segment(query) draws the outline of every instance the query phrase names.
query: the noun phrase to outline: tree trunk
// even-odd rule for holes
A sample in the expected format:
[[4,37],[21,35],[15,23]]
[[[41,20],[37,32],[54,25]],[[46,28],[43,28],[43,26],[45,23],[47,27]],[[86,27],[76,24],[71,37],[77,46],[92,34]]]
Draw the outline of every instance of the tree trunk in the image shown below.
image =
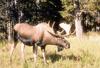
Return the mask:
[[74,4],[75,12],[74,12],[76,17],[75,18],[75,27],[76,33],[76,37],[81,38],[82,38],[83,30],[81,23],[82,15],[82,13],[80,11],[80,2],[79,1],[81,0],[74,0]]
[[76,30],[75,28],[76,32],[76,37],[81,38],[82,38],[83,32],[83,30],[81,22],[81,14],[79,13],[76,14],[75,22],[75,26]]
[[9,42],[13,41],[12,40],[12,23],[10,22],[8,22],[7,27],[8,39]]

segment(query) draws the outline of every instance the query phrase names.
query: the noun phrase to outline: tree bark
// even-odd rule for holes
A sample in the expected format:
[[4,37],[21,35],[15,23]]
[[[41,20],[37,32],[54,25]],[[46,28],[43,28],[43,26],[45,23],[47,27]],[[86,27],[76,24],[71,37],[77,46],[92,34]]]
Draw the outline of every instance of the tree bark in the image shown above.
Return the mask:
[[80,11],[80,4],[79,0],[75,0],[74,2],[74,6],[75,10],[74,12],[76,17],[75,18],[75,27],[76,33],[76,37],[81,38],[82,38],[83,32],[82,24],[81,23],[82,17],[82,13]]
[[10,22],[8,22],[7,27],[8,39],[9,42],[13,41],[12,40],[12,23]]
[[75,19],[75,27],[76,33],[76,37],[81,38],[82,38],[83,32],[83,30],[81,22],[81,13],[77,13]]

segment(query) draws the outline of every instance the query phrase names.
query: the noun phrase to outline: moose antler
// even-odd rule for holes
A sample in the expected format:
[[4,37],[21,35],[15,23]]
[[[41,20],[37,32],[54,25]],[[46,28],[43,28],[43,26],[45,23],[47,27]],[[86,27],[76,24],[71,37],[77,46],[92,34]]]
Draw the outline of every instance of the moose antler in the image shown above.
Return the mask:
[[50,25],[50,19],[47,24],[48,24],[49,27]]
[[55,22],[56,21],[54,21],[51,27],[52,27],[53,30],[55,23]]

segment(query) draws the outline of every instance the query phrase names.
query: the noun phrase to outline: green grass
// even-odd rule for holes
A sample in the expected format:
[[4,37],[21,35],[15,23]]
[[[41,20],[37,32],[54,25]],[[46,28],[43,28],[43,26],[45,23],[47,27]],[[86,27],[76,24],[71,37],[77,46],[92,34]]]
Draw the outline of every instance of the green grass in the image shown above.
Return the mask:
[[48,45],[46,48],[46,53],[47,53],[46,55],[48,56],[46,56],[48,64],[45,65],[43,62],[42,56],[40,48],[38,48],[38,56],[36,66],[34,63],[33,58],[32,47],[30,47],[26,46],[25,51],[25,56],[26,62],[24,63],[21,62],[20,55],[20,45],[17,46],[15,52],[14,50],[13,61],[12,65],[10,64],[9,59],[9,50],[3,49],[2,50],[3,46],[4,45],[0,44],[0,68],[100,68],[100,36],[94,35],[96,36],[92,35],[87,37],[86,36],[82,39],[78,39],[75,37],[70,37],[66,39],[70,42],[71,46],[71,48],[69,49],[64,49],[63,51],[59,52],[56,51],[57,47],[56,46],[52,46]]

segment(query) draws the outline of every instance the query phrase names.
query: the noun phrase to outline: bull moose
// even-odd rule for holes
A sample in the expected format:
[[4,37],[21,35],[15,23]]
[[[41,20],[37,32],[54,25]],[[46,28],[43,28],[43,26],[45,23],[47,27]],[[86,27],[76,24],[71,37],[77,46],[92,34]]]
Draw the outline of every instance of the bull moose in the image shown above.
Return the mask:
[[43,54],[44,63],[46,63],[45,50],[46,45],[50,44],[51,45],[56,45],[60,47],[67,48],[65,49],[70,48],[70,43],[66,40],[60,36],[54,33],[53,29],[46,23],[41,23],[35,26],[30,25],[26,23],[18,23],[14,26],[13,30],[14,28],[14,43],[11,47],[10,57],[10,61],[12,59],[12,55],[15,48],[17,44],[18,40],[19,39],[23,44],[25,44],[23,45],[21,45],[21,51],[22,59],[24,59],[24,55],[23,50],[24,50],[24,46],[25,45],[27,45],[33,46],[34,62],[36,63],[37,51],[37,46],[40,46],[41,48],[41,50]]

